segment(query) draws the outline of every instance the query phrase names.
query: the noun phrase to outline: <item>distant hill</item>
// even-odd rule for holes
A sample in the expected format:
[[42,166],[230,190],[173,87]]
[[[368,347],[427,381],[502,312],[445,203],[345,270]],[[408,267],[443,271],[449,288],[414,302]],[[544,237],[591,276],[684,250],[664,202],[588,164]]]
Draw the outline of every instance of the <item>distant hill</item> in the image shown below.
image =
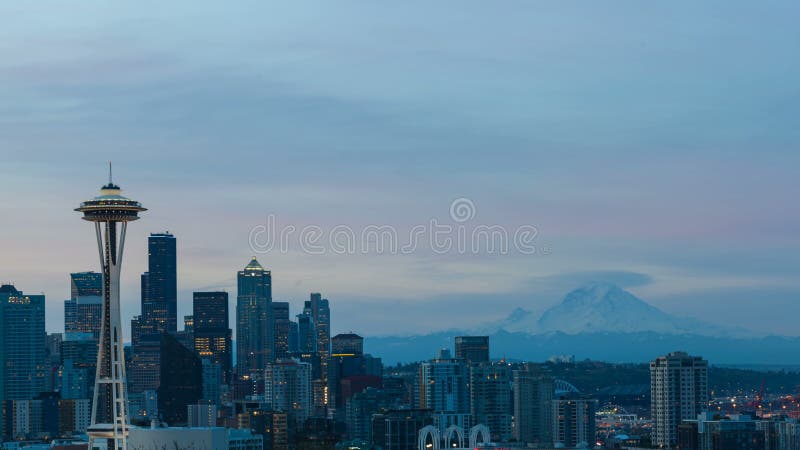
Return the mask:
[[[504,358],[518,360],[543,361],[554,355],[574,355],[578,360],[591,359],[614,362],[644,362],[671,351],[682,350],[705,357],[713,364],[790,364],[800,360],[800,338],[775,336],[752,338],[718,337],[687,334],[665,334],[653,332],[617,333],[587,333],[569,334],[558,332],[539,334],[513,333],[499,331],[489,335],[492,358]],[[391,364],[431,359],[438,348],[453,348],[453,337],[462,333],[451,331],[420,336],[406,337],[369,337],[365,339],[365,350],[383,358],[384,362]]]

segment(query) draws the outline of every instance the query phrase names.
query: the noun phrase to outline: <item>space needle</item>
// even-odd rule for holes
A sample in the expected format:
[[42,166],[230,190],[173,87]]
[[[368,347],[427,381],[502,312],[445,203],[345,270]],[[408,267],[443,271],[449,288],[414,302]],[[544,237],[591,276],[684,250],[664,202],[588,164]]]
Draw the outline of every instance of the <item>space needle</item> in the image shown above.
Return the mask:
[[74,210],[83,213],[83,219],[94,223],[100,260],[103,276],[103,307],[90,426],[87,431],[89,438],[89,450],[94,449],[94,440],[106,440],[108,450],[127,450],[127,437],[129,428],[128,405],[126,395],[126,382],[120,309],[120,274],[127,223],[138,219],[138,213],[146,210],[140,203],[122,196],[120,187],[112,182],[111,163],[109,162],[109,182],[101,188],[100,195],[82,203]]

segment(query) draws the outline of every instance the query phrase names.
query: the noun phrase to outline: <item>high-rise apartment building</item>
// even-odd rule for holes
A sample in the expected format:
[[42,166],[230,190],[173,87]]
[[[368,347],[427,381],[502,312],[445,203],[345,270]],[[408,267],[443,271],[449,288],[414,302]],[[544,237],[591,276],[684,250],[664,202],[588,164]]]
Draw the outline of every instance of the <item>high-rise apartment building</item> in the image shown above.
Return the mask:
[[481,364],[471,364],[469,368],[470,380],[470,411],[472,419],[472,424],[484,424],[489,428],[494,441],[503,442],[510,440],[512,433],[512,401],[511,394],[512,372],[510,366],[505,363],[485,363]]
[[674,352],[657,358],[650,363],[651,389],[651,413],[654,421],[653,444],[665,447],[674,446],[677,441],[677,431],[681,421],[695,419],[698,414],[707,410],[709,398],[708,385],[708,362],[700,357],[696,356],[691,356],[684,352]]
[[554,392],[554,381],[551,377],[538,373],[534,367],[525,364],[522,368],[513,372],[514,423],[513,436],[516,440],[524,443],[548,446],[552,445],[552,424],[551,419],[552,403]]
[[422,409],[428,409],[432,411],[439,427],[442,431],[450,425],[457,425],[466,430],[470,426],[469,383],[469,369],[465,361],[452,358],[449,350],[441,349],[435,359],[420,363],[415,392],[418,394],[417,406]]
[[245,375],[253,372],[261,372],[266,368],[266,363],[272,360],[273,349],[272,295],[271,272],[263,268],[254,256],[242,271],[237,272],[237,283],[238,287],[237,300],[237,372],[239,376]]
[[598,400],[576,393],[567,393],[554,400],[552,404],[552,422],[554,445],[558,448],[591,448],[595,445],[596,437],[595,413],[597,409]]
[[223,372],[223,379],[225,383],[229,382],[232,369],[232,332],[229,326],[228,292],[194,292],[193,297],[193,331],[194,343],[193,348],[201,359],[207,359],[221,367]]

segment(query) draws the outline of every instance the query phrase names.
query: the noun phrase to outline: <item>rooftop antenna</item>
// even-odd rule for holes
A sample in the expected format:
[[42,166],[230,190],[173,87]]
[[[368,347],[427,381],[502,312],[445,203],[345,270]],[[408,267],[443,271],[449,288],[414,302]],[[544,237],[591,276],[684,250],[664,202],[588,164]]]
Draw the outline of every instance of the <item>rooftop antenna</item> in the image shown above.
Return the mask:
[[108,161],[109,179],[109,185],[111,185],[113,184],[112,179],[112,164],[111,160]]

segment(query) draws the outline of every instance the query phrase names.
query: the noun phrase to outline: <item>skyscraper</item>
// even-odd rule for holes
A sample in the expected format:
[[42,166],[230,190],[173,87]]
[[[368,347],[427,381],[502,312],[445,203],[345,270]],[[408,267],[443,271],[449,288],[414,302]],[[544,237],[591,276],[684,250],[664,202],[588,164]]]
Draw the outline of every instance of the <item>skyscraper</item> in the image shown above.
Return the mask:
[[120,274],[127,223],[138,219],[138,213],[146,210],[141,204],[122,196],[119,186],[113,184],[111,177],[111,167],[109,163],[109,181],[101,190],[99,196],[83,203],[75,210],[84,214],[83,219],[94,223],[98,248],[103,275],[103,309],[94,394],[91,425],[88,431],[90,449],[95,439],[107,439],[107,448],[125,450],[128,431],[128,418],[126,392],[126,382],[119,300]]
[[45,318],[44,311],[45,299],[44,295],[28,295],[16,289],[12,284],[0,285],[0,400],[32,400],[44,389],[46,356],[45,337]]
[[232,369],[232,357],[231,338],[232,332],[229,326],[228,292],[194,292],[193,297],[193,324],[194,350],[201,359],[207,359],[221,367],[223,372],[223,379],[225,383],[229,382]]
[[674,352],[657,358],[650,363],[651,389],[651,414],[655,423],[652,440],[654,444],[665,447],[674,446],[677,441],[677,432],[682,420],[688,420],[695,419],[699,413],[707,410],[709,397],[708,386],[708,362],[700,357],[696,356],[691,356],[684,352]]
[[315,392],[315,408],[318,412],[327,405],[329,400],[329,396],[326,391],[328,387],[328,360],[330,356],[330,312],[328,300],[322,298],[320,293],[310,293],[310,300],[306,301],[304,305],[304,314],[310,315],[313,326],[313,338],[314,356],[310,359],[319,366],[313,368],[313,374],[318,374],[319,378],[314,380]]
[[320,293],[310,293],[310,300],[306,302],[305,306],[311,313],[314,326],[316,352],[319,354],[322,367],[322,373],[326,374],[327,359],[330,355],[330,343],[331,339],[329,303],[327,299],[322,298]]
[[195,404],[203,397],[202,362],[195,353],[181,345],[176,336],[169,333],[162,333],[160,347],[161,360],[160,369],[160,384],[158,388],[158,406],[159,414],[166,420],[169,425],[185,425],[188,420],[188,405]]
[[470,363],[478,363],[489,362],[490,358],[489,351],[489,336],[457,336],[455,339],[455,357],[458,358],[463,359]]
[[142,316],[145,322],[151,325],[156,333],[168,332],[174,335],[177,331],[177,288],[176,239],[171,233],[151,233],[148,239],[148,272],[143,274],[142,309]]
[[151,233],[148,238],[148,272],[141,274],[141,314],[133,319],[131,323],[132,332],[133,354],[130,368],[131,372],[131,392],[139,393],[144,391],[157,389],[160,381],[160,363],[161,333],[177,334],[177,322],[176,299],[177,294],[176,255],[176,239],[171,233],[164,233]]
[[276,359],[287,358],[290,356],[290,337],[291,331],[290,310],[290,306],[288,302],[272,302],[272,315],[274,323],[274,346]]
[[516,440],[521,442],[546,446],[552,445],[552,423],[551,419],[552,403],[554,392],[554,381],[551,377],[538,373],[535,368],[526,364],[519,370],[513,371],[514,409],[514,424],[513,435]]
[[260,265],[254,256],[244,269],[237,274],[237,284],[238,288],[237,299],[237,372],[240,376],[254,372],[263,372],[267,362],[272,361],[273,349],[273,323],[271,319],[271,304],[272,300],[271,273]]

